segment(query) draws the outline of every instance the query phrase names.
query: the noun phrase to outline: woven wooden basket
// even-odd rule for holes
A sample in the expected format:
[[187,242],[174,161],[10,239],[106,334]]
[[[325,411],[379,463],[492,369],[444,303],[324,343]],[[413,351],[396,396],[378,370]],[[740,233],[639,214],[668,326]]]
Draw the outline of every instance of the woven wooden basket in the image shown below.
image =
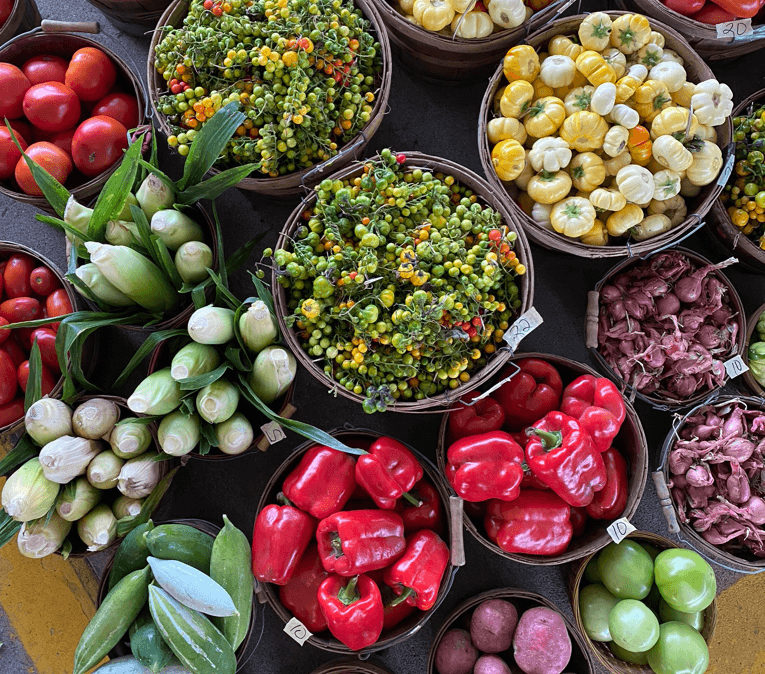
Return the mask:
[[[671,476],[669,469],[669,453],[677,435],[685,424],[687,417],[693,414],[698,407],[694,407],[684,417],[677,419],[664,441],[660,457],[661,464],[658,470],[652,474],[662,510],[670,533],[677,535],[683,545],[695,550],[712,562],[721,565],[724,569],[746,573],[756,573],[765,571],[765,559],[755,560],[754,556],[745,558],[734,555],[713,545],[700,536],[690,524],[681,522],[674,500],[671,495],[669,487]],[[761,397],[722,395],[711,401],[714,406],[735,400],[739,400],[745,403],[749,409],[765,410],[765,400]]]
[[[109,56],[116,66],[118,71],[117,86],[135,96],[138,100],[139,114],[139,126],[146,124],[145,111],[146,107],[142,84],[137,76],[123,59],[103,44],[79,34],[82,33],[99,33],[99,25],[94,22],[73,23],[44,20],[41,27],[13,38],[0,49],[0,62],[8,62],[20,67],[32,56],[42,53],[53,54],[69,59],[76,50],[86,47],[97,48]],[[86,203],[100,192],[107,180],[121,163],[117,162],[105,172],[94,178],[88,178],[74,171],[67,182],[66,186],[79,203]],[[33,196],[20,192],[13,181],[1,181],[0,186],[0,193],[22,203],[31,205],[48,212],[52,212],[52,208],[43,196]]]
[[352,659],[344,659],[330,662],[323,665],[314,670],[311,674],[389,674],[389,672],[381,667],[370,663]]
[[[473,597],[458,605],[447,617],[434,639],[430,649],[426,674],[438,674],[435,664],[435,659],[439,644],[448,630],[454,627],[468,628],[470,615],[475,608],[484,601],[495,599],[501,599],[509,601],[514,604],[520,616],[526,610],[541,606],[550,609],[559,613],[567,626],[572,646],[572,654],[566,670],[580,674],[593,674],[594,670],[593,663],[585,642],[586,638],[580,626],[574,624],[566,615],[559,611],[555,604],[542,595],[535,593],[513,588],[503,588],[488,591]],[[508,660],[513,656],[508,651]]]
[[715,26],[694,20],[670,9],[659,0],[632,0],[646,14],[659,20],[682,34],[699,54],[706,60],[714,61],[734,58],[759,50],[765,43],[765,26],[754,26],[754,34],[737,38],[718,38]]
[[[765,251],[733,224],[722,200],[718,198],[714,203],[711,212],[707,229],[722,246],[726,250],[738,257],[741,265],[747,269],[760,274],[765,274]],[[744,114],[749,107],[765,98],[765,89],[761,89],[748,97],[734,108],[732,115],[734,117]],[[762,31],[765,33],[765,26]]]
[[[758,320],[760,316],[765,310],[765,303],[749,316],[747,321],[745,341],[742,356],[745,363],[749,366],[749,361],[748,352],[750,344],[754,341],[759,341],[759,336],[752,339],[755,333]],[[750,371],[746,371],[742,376],[743,382],[748,389],[757,396],[765,398],[765,389],[759,384]]]
[[15,36],[27,31],[31,30],[35,27],[40,25],[41,21],[40,13],[34,0],[15,0],[10,16],[0,28],[0,46]]
[[386,26],[394,50],[404,63],[421,76],[431,80],[455,83],[489,73],[497,61],[502,59],[510,47],[524,40],[527,35],[559,15],[573,3],[566,0],[557,0],[547,7],[534,14],[528,21],[518,28],[496,32],[486,38],[468,39],[434,33],[408,21],[394,6],[395,0],[372,0]]
[[128,34],[142,36],[154,29],[158,21],[170,3],[170,0],[86,0],[92,5],[101,11],[115,27]]
[[[491,186],[473,172],[449,160],[420,153],[407,151],[404,167],[412,169],[419,167],[432,172],[440,171],[453,176],[456,180],[470,188],[483,202],[499,212],[505,224],[517,234],[514,251],[528,270],[523,276],[518,277],[519,297],[522,303],[517,315],[521,315],[533,305],[534,279],[531,252],[522,229],[517,226],[516,221]],[[277,272],[273,270],[271,286],[274,290],[275,306],[280,329],[290,349],[296,357],[316,379],[346,398],[361,404],[364,398],[347,390],[329,378],[302,348],[295,332],[286,326],[285,317],[289,314],[285,289],[277,281]],[[455,396],[476,388],[498,370],[507,360],[509,353],[499,349],[485,367],[452,393],[448,392],[414,402],[396,402],[387,408],[392,411],[406,413],[416,413],[450,405],[455,400]],[[312,193],[292,212],[277,241],[276,249],[289,248],[295,232],[301,222],[302,212],[316,200],[316,194]],[[363,170],[362,164],[356,164],[334,174],[331,178],[340,180],[360,175]]]
[[[370,0],[355,0],[356,6],[360,8],[367,19],[380,44],[382,53],[382,72],[379,78],[375,102],[370,118],[357,137],[340,148],[337,155],[315,166],[274,178],[245,178],[236,185],[241,189],[251,191],[275,198],[290,198],[319,183],[329,174],[346,166],[353,161],[362,157],[366,146],[378,129],[387,111],[392,75],[392,58],[387,33],[377,10]],[[147,79],[151,104],[153,108],[155,121],[161,131],[168,137],[172,133],[166,118],[158,109],[159,95],[167,90],[167,84],[153,65],[153,56],[156,47],[164,37],[166,27],[180,27],[188,9],[188,0],[174,0],[161,17],[152,38],[147,65]],[[209,172],[214,175],[220,172],[214,168]]]
[[[573,540],[568,549],[559,555],[550,557],[506,552],[486,536],[483,524],[479,519],[475,521],[465,511],[463,519],[466,528],[479,542],[494,553],[512,561],[535,566],[552,566],[575,561],[596,552],[606,546],[612,540],[605,529],[611,521],[589,519],[584,533]],[[631,519],[638,509],[647,481],[649,457],[647,441],[640,419],[632,405],[625,400],[627,413],[624,423],[613,444],[624,457],[628,465],[629,477],[629,497],[622,516]],[[561,375],[564,386],[583,374],[600,375],[588,366],[561,356],[534,352],[515,355],[509,360],[509,364],[528,358],[544,359],[554,365]],[[449,412],[442,415],[437,454],[437,460],[441,474],[445,475],[447,460],[446,455],[451,442],[448,436]],[[505,376],[504,371],[497,379]]]
[[[189,519],[172,519],[156,524],[182,524],[191,526],[213,538],[219,533],[221,527],[205,520],[187,518]],[[108,593],[108,580],[118,546],[110,550],[111,555],[103,569],[99,582],[96,603],[97,607],[101,605]],[[237,672],[241,669],[246,662],[245,657],[252,635],[256,613],[256,606],[253,606],[249,628],[243,641],[236,652]],[[131,654],[129,639],[123,639],[108,654],[109,658],[121,657]]]
[[[708,398],[714,390],[705,389],[684,400],[673,400],[659,391],[651,394],[644,394],[636,391],[615,372],[598,351],[598,327],[600,291],[612,278],[629,267],[642,261],[642,258],[634,257],[621,262],[607,272],[603,279],[596,285],[595,290],[588,293],[588,299],[585,328],[586,344],[601,371],[610,378],[623,390],[628,390],[631,399],[638,398],[657,409],[667,411],[675,411],[692,406]],[[742,301],[734,285],[721,271],[715,269],[712,273],[726,286],[734,316],[740,316],[739,331],[728,358],[745,352],[745,341],[744,318],[746,314]],[[679,247],[673,249],[680,252],[699,266],[712,265],[710,261],[693,251]],[[726,372],[724,386],[730,380]]]
[[[440,494],[448,526],[449,535],[446,540],[451,542],[451,558],[443,577],[436,603],[428,612],[416,611],[391,630],[384,631],[376,643],[359,651],[353,651],[336,639],[328,632],[312,635],[306,642],[322,650],[351,656],[366,660],[371,654],[402,643],[417,633],[437,610],[450,590],[459,565],[464,564],[464,550],[462,546],[462,529],[452,516],[450,506],[450,499],[454,494],[445,483],[435,466],[423,455],[411,446],[407,445],[419,461],[424,473]],[[279,467],[271,477],[258,502],[256,515],[267,505],[276,501],[277,494],[281,491],[284,479],[297,465],[305,452],[317,444],[309,441],[299,446]],[[277,586],[256,581],[256,593],[262,601],[266,601],[284,624],[293,618],[292,614],[280,601]],[[369,446],[369,442],[380,437],[380,433],[362,429],[336,429],[328,432],[333,436],[352,446]]]
[[[686,200],[689,213],[685,220],[666,233],[641,242],[632,242],[628,245],[592,246],[543,228],[521,209],[516,200],[518,191],[514,184],[501,182],[494,169],[491,158],[491,149],[486,133],[487,124],[493,116],[493,103],[495,95],[505,81],[502,67],[500,63],[483,98],[478,126],[478,141],[481,163],[488,180],[499,194],[503,196],[515,218],[519,221],[530,239],[535,243],[549,249],[588,258],[611,258],[645,253],[685,237],[700,223],[722,191],[723,186],[716,181],[704,187],[698,197]],[[684,37],[671,28],[652,19],[652,28],[665,36],[666,44],[683,58],[689,81],[696,82],[714,78],[714,74],[687,42]],[[585,14],[557,20],[529,37],[527,41],[538,51],[545,49],[549,40],[556,35],[575,35]],[[724,124],[716,128],[718,136],[718,144],[725,152],[732,139],[732,124],[729,118]],[[609,16],[616,17],[627,12],[608,11]]]
[[[607,671],[613,674],[653,674],[653,670],[647,665],[639,665],[628,663],[617,658],[612,654],[607,644],[593,641],[586,634],[579,606],[579,594],[586,566],[595,555],[591,555],[572,568],[568,580],[569,591],[576,625],[583,638],[587,649]],[[661,550],[681,547],[670,540],[654,533],[640,531],[629,534],[628,538],[635,541],[650,544]],[[717,599],[704,611],[704,626],[701,633],[707,643],[711,642],[717,620]]]

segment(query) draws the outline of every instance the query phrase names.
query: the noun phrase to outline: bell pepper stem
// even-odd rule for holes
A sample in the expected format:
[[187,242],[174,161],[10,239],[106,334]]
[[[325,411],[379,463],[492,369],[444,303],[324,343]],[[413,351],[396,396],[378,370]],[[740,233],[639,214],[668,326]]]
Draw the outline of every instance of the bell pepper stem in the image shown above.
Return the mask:
[[418,508],[418,507],[422,506],[422,501],[420,500],[410,492],[405,492],[402,496],[407,502],[413,506]]
[[345,606],[352,604],[360,598],[357,588],[358,576],[354,576],[349,580],[348,584],[338,591],[338,598]]
[[414,590],[410,587],[405,587],[403,592],[391,601],[389,605],[392,607],[398,606],[398,605],[403,603],[411,596],[415,594]]
[[336,558],[342,557],[344,553],[342,547],[342,542],[338,533],[334,533],[331,541],[331,545]]
[[559,431],[547,431],[535,428],[527,428],[526,433],[530,438],[532,435],[536,435],[541,439],[543,448],[547,451],[560,447],[562,443],[562,433]]
[[278,504],[285,506],[290,506],[294,507],[294,505],[286,496],[283,492],[278,492],[276,499]]

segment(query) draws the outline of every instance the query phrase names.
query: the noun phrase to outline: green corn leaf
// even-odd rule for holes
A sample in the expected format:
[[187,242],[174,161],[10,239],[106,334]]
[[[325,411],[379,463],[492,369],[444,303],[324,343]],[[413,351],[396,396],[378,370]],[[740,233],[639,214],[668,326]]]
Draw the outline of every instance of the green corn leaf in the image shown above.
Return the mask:
[[157,176],[160,180],[176,194],[177,192],[176,186],[172,179],[155,166],[147,162],[140,157],[137,160],[138,165]]
[[230,345],[225,348],[225,356],[234,367],[241,372],[249,373],[253,368],[253,363],[247,352],[244,348],[236,347]]
[[85,283],[75,274],[67,273],[66,278],[78,291],[82,295],[97,306],[99,310],[105,312],[109,311],[110,307],[99,299]]
[[164,341],[175,337],[188,336],[188,330],[183,328],[157,331],[150,334],[137,350],[123,371],[115,381],[113,385],[114,388],[120,388],[131,374],[145,358],[149,356],[160,343]]
[[153,237],[154,241],[160,261],[159,267],[165,274],[176,289],[179,290],[183,287],[183,281],[180,276],[175,265],[172,257],[165,243],[158,237]]
[[0,548],[13,539],[20,530],[23,524],[14,520],[3,510],[0,510]]
[[188,418],[196,412],[195,402],[193,396],[188,396],[183,399],[179,408],[184,417]]
[[[215,227],[215,234],[218,246],[218,260],[225,260],[225,254],[223,246],[223,240],[221,227],[215,202],[213,200],[212,205],[212,210]],[[219,272],[222,286],[227,290],[229,289],[228,278],[228,274],[225,263],[223,264],[219,264]],[[220,297],[216,292],[216,298]]]
[[29,373],[25,395],[24,404],[25,412],[33,404],[42,397],[41,388],[42,364],[39,346],[36,339],[32,346],[29,357]]
[[172,481],[180,466],[177,466],[165,475],[155,487],[151,493],[144,501],[138,515],[130,516],[118,520],[117,525],[117,532],[118,536],[122,537],[126,535],[136,527],[147,522],[150,518],[161,500],[169,488]]
[[199,309],[207,305],[207,300],[205,291],[205,287],[202,285],[197,285],[192,291],[192,299],[195,309]]
[[0,461],[0,475],[5,475],[30,459],[38,455],[41,448],[34,444],[29,436],[26,434],[21,437],[17,443]]
[[151,134],[151,151],[149,160],[151,165],[156,167],[158,164],[158,155],[157,134],[153,124],[152,123]]
[[208,440],[202,434],[198,447],[198,451],[200,455],[204,456],[210,453],[211,446]]
[[217,435],[212,424],[202,421],[200,425],[200,430],[201,438],[211,447],[218,447],[219,445]]
[[148,253],[151,260],[161,269],[162,265],[160,260],[161,256],[156,245],[156,238],[152,235],[149,223],[143,211],[137,206],[133,204],[130,208],[135,223],[137,227],[142,244]]
[[150,416],[134,417],[130,417],[117,422],[114,426],[126,425],[124,424],[147,426],[154,422],[162,419],[164,417],[161,415],[148,415]]
[[188,391],[196,391],[220,379],[230,367],[230,363],[224,363],[210,372],[178,380],[181,390]]
[[[35,217],[38,221],[48,224],[57,228],[70,236],[78,238],[84,241],[91,241],[92,239],[87,235],[74,228],[63,220],[50,216],[42,214],[36,214]],[[80,257],[87,257],[87,252],[83,247],[82,249],[83,253]]]
[[72,552],[72,544],[71,540],[67,538],[62,544],[60,552],[63,559],[67,560]]
[[249,164],[230,168],[182,191],[177,197],[177,203],[183,205],[189,205],[194,204],[203,199],[214,200],[228,189],[235,186],[242,180],[247,177],[257,168],[257,164]]

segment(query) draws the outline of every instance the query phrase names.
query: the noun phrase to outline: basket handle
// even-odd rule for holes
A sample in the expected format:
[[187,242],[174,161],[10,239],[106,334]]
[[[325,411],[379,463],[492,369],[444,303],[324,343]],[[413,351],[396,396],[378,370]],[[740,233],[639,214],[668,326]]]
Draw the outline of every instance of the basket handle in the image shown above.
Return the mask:
[[464,543],[463,510],[463,499],[458,496],[450,496],[449,503],[452,524],[451,539],[451,562],[453,566],[458,567],[464,566],[466,562],[465,556]]
[[44,19],[41,23],[41,28],[44,33],[66,33],[71,32],[97,34],[100,32],[100,26],[98,22],[73,22]]
[[587,295],[586,326],[586,347],[594,349],[598,347],[598,329],[599,307],[599,291],[589,291]]
[[253,581],[253,591],[257,599],[259,604],[263,604],[267,602],[266,593],[262,583],[258,579],[254,578]]
[[669,532],[675,534],[679,533],[680,529],[672,502],[670,492],[663,475],[662,471],[654,471],[652,476],[662,511],[668,526]]

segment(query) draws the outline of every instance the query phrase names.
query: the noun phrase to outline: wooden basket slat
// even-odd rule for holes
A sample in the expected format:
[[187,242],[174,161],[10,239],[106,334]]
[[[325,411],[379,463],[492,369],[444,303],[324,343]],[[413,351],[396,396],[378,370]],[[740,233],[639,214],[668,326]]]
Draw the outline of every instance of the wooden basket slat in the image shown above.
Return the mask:
[[171,0],[86,0],[105,14],[110,21],[123,31],[135,35],[141,35],[155,28],[160,18],[170,4]]
[[390,674],[388,671],[372,663],[351,659],[346,659],[329,662],[323,665],[314,670],[311,674]]

